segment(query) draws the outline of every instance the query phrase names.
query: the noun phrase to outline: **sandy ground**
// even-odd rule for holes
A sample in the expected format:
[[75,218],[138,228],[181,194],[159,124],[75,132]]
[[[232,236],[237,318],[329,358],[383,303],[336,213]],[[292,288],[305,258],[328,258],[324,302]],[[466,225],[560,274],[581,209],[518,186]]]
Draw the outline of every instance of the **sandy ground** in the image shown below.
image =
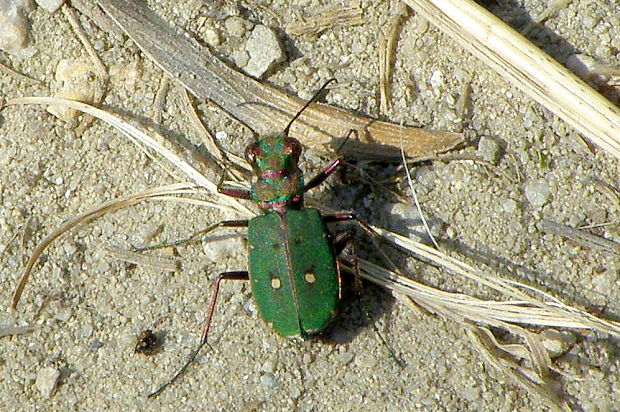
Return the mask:
[[[346,305],[342,318],[327,333],[339,345],[316,341],[299,344],[275,336],[257,316],[247,284],[225,284],[213,327],[211,346],[183,378],[153,402],[144,396],[172,374],[196,344],[207,305],[210,281],[220,271],[246,268],[243,238],[178,248],[184,269],[176,274],[127,264],[106,255],[102,248],[144,243],[161,228],[156,240],[181,238],[221,219],[235,219],[230,214],[169,202],[144,204],[115,213],[80,228],[54,244],[36,269],[15,315],[5,310],[0,322],[35,326],[34,333],[0,338],[0,410],[259,410],[264,411],[545,410],[545,402],[526,393],[485,363],[464,337],[458,324],[401,306],[382,291],[367,291],[375,325],[406,363],[404,368],[397,366],[353,304]],[[479,163],[460,161],[425,163],[415,170],[416,187],[425,213],[470,255],[468,262],[488,270],[510,270],[513,278],[536,285],[573,304],[612,316],[619,313],[617,256],[579,247],[559,237],[540,233],[534,225],[543,218],[573,226],[616,221],[618,201],[587,180],[591,175],[618,187],[619,160],[587,144],[565,123],[514,88],[413,13],[405,20],[399,39],[393,89],[395,104],[387,119],[437,129],[458,130],[457,102],[467,83],[472,87],[471,134],[498,140],[503,150],[498,167],[515,181],[497,175]],[[80,135],[37,105],[4,108],[0,118],[0,301],[8,303],[23,260],[41,238],[65,220],[105,200],[176,180],[104,123],[96,122]],[[335,28],[314,39],[294,37],[279,29],[290,58],[266,80],[305,98],[331,77],[339,78],[339,87],[327,95],[326,102],[373,116],[378,114],[378,39],[393,18],[389,3],[363,1],[365,24],[355,27]],[[586,53],[607,64],[618,64],[620,2],[576,1],[533,33],[533,40],[561,61],[574,52]],[[568,401],[578,410],[599,411],[619,410],[618,341],[605,336],[583,333],[568,354],[556,361]],[[87,57],[61,13],[51,15],[38,8],[31,13],[33,43],[39,52],[25,62],[3,54],[2,60],[19,71],[45,83],[32,87],[1,74],[0,97],[51,96],[55,68],[61,59]],[[129,40],[119,42],[83,18],[85,29],[111,71],[137,63],[140,75],[137,81],[114,77],[106,93],[105,108],[148,120],[161,73]],[[407,222],[388,207],[398,201],[354,173],[354,182],[346,183],[338,176],[310,197],[334,209],[351,210],[374,223],[405,231]],[[196,27],[201,16],[212,16],[223,43],[217,51],[230,57],[247,39],[232,37],[223,19],[237,8],[190,1],[181,6],[153,5],[170,22],[203,35]],[[275,15],[287,22],[301,6],[308,11],[320,2],[257,1],[269,10],[244,5],[240,16],[248,27],[259,22],[278,27]],[[227,132],[224,144],[240,152],[251,136],[214,106],[203,102],[199,107],[208,129]],[[168,97],[161,126],[163,133],[199,141],[179,109],[179,94],[173,90]],[[519,26],[541,13],[547,1],[527,0],[519,7],[500,1],[494,10],[503,18]],[[413,277],[448,290],[461,290],[448,276],[415,261],[403,262]],[[137,334],[149,327],[165,338],[161,352],[149,358],[132,353]],[[35,385],[37,373],[48,365],[61,369],[61,384],[52,398],[43,397]],[[548,184],[552,195],[543,207],[534,207],[524,195],[525,185],[540,179]],[[381,180],[403,178],[393,167],[361,165]],[[304,168],[315,171],[330,160],[310,151],[305,154]],[[597,234],[616,240],[620,237],[617,223],[596,229]],[[475,154],[476,142],[462,153]],[[29,228],[22,243],[23,225]]]

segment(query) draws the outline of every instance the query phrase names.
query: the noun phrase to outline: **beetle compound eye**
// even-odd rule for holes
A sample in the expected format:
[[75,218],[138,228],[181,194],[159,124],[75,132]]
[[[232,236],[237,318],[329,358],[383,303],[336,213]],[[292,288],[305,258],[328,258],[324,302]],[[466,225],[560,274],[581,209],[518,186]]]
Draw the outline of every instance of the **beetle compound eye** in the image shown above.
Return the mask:
[[294,138],[289,137],[285,139],[284,147],[285,153],[295,158],[299,158],[302,149],[301,144],[298,140]]
[[256,159],[261,153],[261,147],[255,144],[251,144],[246,148],[245,153],[245,157],[246,161],[252,165],[256,165]]

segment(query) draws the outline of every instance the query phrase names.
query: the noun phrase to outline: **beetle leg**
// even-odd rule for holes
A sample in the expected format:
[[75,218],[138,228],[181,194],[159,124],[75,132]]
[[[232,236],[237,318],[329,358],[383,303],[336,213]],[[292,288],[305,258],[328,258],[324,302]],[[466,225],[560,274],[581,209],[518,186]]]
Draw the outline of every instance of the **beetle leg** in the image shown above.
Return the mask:
[[205,342],[206,344],[208,334],[210,327],[211,321],[213,314],[219,291],[219,286],[221,281],[225,279],[228,280],[249,280],[249,273],[246,271],[233,271],[231,272],[224,272],[217,276],[213,283],[211,299],[204,326],[203,331],[200,342],[201,347]]
[[224,194],[226,195],[234,198],[245,199],[249,200],[252,199],[250,191],[243,189],[218,187],[218,193]]
[[352,232],[345,232],[337,235],[333,242],[334,251],[336,256],[340,255],[344,250],[349,243],[350,243],[354,236]]
[[217,186],[218,193],[224,194],[231,197],[236,198],[245,199],[249,200],[252,199],[251,192],[245,189],[233,188],[232,187],[226,188],[222,187],[223,185],[226,174],[226,172],[224,171]]
[[328,224],[329,223],[341,222],[344,221],[353,220],[357,221],[358,220],[354,214],[348,213],[341,213],[343,214],[325,215],[322,217],[324,222]]
[[222,280],[249,280],[249,273],[246,271],[234,271],[232,272],[223,272],[216,277],[212,286],[212,294],[202,334],[199,345],[191,354],[189,358],[183,366],[179,370],[169,381],[162,385],[155,391],[148,395],[149,399],[158,395],[168,386],[178,379],[195,359],[202,348],[207,342],[208,333],[210,328],[212,318],[219,291],[219,285]]
[[248,227],[248,220],[229,220],[227,221],[222,221],[212,225],[200,231],[195,233],[188,238],[183,239],[179,239],[169,243],[161,243],[159,244],[141,247],[133,246],[133,249],[137,251],[141,251],[154,249],[173,246],[177,246],[189,242],[196,241],[198,237],[206,234],[214,230],[224,227]]
[[305,192],[319,185],[329,177],[339,166],[344,159],[338,158],[331,163],[328,167],[318,174],[311,179],[304,187],[303,191]]
[[[319,185],[324,181],[342,164],[343,160],[342,158],[338,158],[331,163],[328,167],[311,179],[304,187],[303,193]],[[355,134],[356,138],[359,136],[357,129],[350,129],[343,141],[336,151],[338,154],[344,145],[348,140],[352,134]]]

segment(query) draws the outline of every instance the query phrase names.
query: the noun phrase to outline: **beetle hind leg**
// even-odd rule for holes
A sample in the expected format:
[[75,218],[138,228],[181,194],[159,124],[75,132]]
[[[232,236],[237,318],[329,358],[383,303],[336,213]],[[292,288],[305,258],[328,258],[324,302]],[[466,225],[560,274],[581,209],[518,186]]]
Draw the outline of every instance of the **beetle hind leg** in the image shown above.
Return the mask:
[[199,345],[191,354],[187,361],[171,379],[162,385],[156,390],[148,395],[150,399],[160,394],[163,390],[174,382],[184,373],[191,363],[195,360],[203,346],[207,343],[208,331],[209,333],[212,318],[219,293],[219,287],[222,280],[249,280],[249,273],[246,271],[234,271],[230,272],[224,272],[218,275],[214,281],[212,287],[212,293],[207,314],[206,317]]

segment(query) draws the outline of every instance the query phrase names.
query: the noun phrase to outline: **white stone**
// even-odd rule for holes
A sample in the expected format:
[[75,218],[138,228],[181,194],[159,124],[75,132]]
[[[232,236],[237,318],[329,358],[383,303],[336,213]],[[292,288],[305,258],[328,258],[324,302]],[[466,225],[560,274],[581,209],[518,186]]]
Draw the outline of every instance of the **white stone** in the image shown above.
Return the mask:
[[432,87],[437,88],[441,87],[444,83],[443,74],[439,71],[434,71],[431,76],[430,79],[430,83]]
[[25,10],[29,7],[29,0],[0,0],[0,49],[5,51],[19,58],[26,59],[33,56],[36,52],[35,47],[28,47],[29,41],[29,23],[25,14]]
[[[55,75],[55,79],[57,83],[57,90],[53,97],[77,100],[85,102],[90,102],[94,99],[98,84],[99,79],[94,68],[89,62],[79,59],[65,59],[60,61],[57,67]],[[80,114],[74,109],[57,105],[51,105],[46,108],[48,112],[61,119],[68,122],[74,121]]]
[[553,329],[545,329],[539,335],[542,343],[551,358],[559,357],[568,351],[576,342],[576,338],[574,334],[567,331],[560,331]]
[[541,207],[548,202],[551,196],[551,193],[549,185],[546,181],[541,179],[542,180],[537,180],[528,182],[525,188],[525,196],[532,206],[537,207]]
[[62,6],[65,1],[66,0],[35,0],[35,1],[39,7],[41,7],[50,13],[54,13],[56,11]]
[[480,138],[477,152],[478,156],[491,163],[496,164],[499,158],[501,151],[501,147],[498,141],[495,139],[484,136]]
[[268,27],[261,25],[257,25],[251,33],[246,46],[246,50],[250,56],[250,60],[244,69],[246,73],[254,77],[259,78],[278,64],[286,60],[286,55],[275,32]]
[[35,385],[42,395],[46,398],[50,398],[54,393],[58,385],[59,380],[61,374],[59,369],[51,366],[38,369]]

